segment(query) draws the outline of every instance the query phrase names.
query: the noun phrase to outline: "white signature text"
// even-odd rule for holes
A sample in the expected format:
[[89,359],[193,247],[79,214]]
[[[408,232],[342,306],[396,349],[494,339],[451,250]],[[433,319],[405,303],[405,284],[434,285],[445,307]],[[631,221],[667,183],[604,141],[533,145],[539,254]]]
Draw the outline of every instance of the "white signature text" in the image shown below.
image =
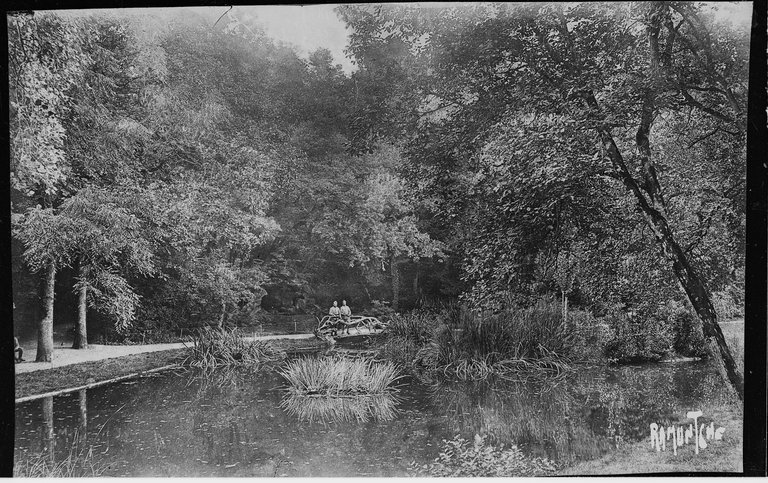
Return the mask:
[[721,427],[715,428],[713,421],[709,425],[699,424],[698,419],[703,413],[700,411],[691,411],[686,414],[687,418],[694,421],[686,427],[671,425],[667,427],[661,426],[654,422],[650,424],[651,448],[655,448],[658,451],[666,451],[666,442],[670,441],[674,454],[677,455],[677,448],[688,444],[692,438],[695,444],[695,453],[698,454],[700,449],[704,449],[708,446],[707,441],[722,439],[725,428]]

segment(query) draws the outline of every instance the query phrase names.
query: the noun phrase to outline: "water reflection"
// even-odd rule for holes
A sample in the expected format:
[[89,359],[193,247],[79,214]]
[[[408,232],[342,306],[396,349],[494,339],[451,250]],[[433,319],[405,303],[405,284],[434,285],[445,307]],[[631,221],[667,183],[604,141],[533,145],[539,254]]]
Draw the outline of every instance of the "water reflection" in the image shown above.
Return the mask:
[[289,415],[296,417],[301,421],[330,423],[331,422],[354,422],[365,423],[372,419],[378,421],[391,421],[397,416],[397,397],[390,393],[386,393],[375,395],[362,395],[338,397],[330,396],[310,396],[288,393],[279,405],[286,410]]
[[649,423],[657,420],[664,425],[685,419],[686,412],[703,404],[727,404],[728,394],[723,379],[704,362],[671,366],[660,365],[640,367],[605,368],[574,373],[562,381],[533,380],[525,383],[513,383],[506,381],[458,382],[433,384],[429,393],[435,407],[442,407],[453,433],[468,436],[474,434],[487,435],[494,444],[515,444],[527,450],[531,456],[545,457],[566,465],[577,461],[597,458],[616,448],[619,443],[638,441],[648,438]]
[[[544,456],[563,465],[598,457],[613,450],[619,441],[636,441],[646,438],[651,421],[665,426],[684,420],[686,411],[696,409],[704,402],[711,405],[730,400],[719,374],[704,364],[682,364],[674,366],[583,370],[554,385],[546,381],[523,383],[495,382],[426,384],[408,378],[396,394],[349,398],[310,398],[287,394],[279,374],[269,369],[168,373],[16,405],[15,459],[28,462],[42,454],[49,461],[66,459],[70,448],[76,445],[93,452],[94,461],[110,476],[407,476],[410,463],[427,464],[437,456],[443,439],[485,435],[493,445],[515,443],[531,456]],[[742,416],[724,405],[715,425],[735,427]]]
[[43,398],[42,403],[43,425],[43,438],[44,436],[43,444],[44,452],[47,453],[49,459],[52,464],[55,460],[54,416],[53,413],[53,396]]

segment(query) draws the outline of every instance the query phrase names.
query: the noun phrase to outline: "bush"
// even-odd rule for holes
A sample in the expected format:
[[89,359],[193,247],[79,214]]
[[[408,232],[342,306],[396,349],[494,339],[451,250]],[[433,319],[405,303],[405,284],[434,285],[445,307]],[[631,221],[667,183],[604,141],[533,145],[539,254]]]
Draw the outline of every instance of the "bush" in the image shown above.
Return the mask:
[[419,467],[412,468],[412,472],[417,476],[446,477],[499,477],[522,476],[545,476],[553,474],[556,469],[555,464],[547,459],[527,456],[514,444],[507,448],[501,447],[497,448],[485,443],[485,438],[476,434],[473,444],[458,436],[449,441],[443,440],[443,447],[439,455],[432,464]]
[[368,312],[373,316],[378,318],[387,319],[395,313],[394,309],[390,306],[388,301],[372,300],[371,307]]
[[685,357],[707,357],[708,353],[707,348],[707,344],[702,331],[701,323],[698,317],[690,311],[682,307],[670,309],[666,313],[661,314],[670,325],[673,333],[673,347],[676,353]]
[[632,363],[654,361],[658,361],[672,353],[674,337],[666,322],[654,317],[647,318],[643,320],[638,317],[632,317],[620,312],[614,312],[605,318],[613,334],[605,347],[604,352],[607,358],[613,362],[622,363]]
[[607,324],[593,316],[590,312],[578,310],[569,311],[566,325],[570,334],[570,344],[568,348],[569,358],[584,361],[594,361],[602,359],[604,354],[604,348],[611,337],[611,331]]
[[712,303],[719,319],[722,320],[726,320],[736,318],[744,318],[743,291],[733,294],[734,290],[712,293]]
[[189,354],[181,364],[206,369],[211,369],[222,366],[243,365],[248,365],[274,361],[284,358],[285,353],[274,348],[269,342],[259,341],[249,341],[241,337],[236,329],[230,331],[217,329],[206,328],[199,331],[193,338],[193,346],[189,348]]

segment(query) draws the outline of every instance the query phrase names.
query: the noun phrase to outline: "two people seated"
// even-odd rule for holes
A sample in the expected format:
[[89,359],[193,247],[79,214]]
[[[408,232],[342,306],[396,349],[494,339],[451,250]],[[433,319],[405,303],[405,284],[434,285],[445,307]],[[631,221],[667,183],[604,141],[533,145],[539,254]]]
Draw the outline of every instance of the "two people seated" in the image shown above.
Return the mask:
[[341,308],[338,306],[338,302],[334,301],[332,306],[329,311],[329,315],[337,319],[335,324],[336,328],[341,328],[346,329],[348,334],[348,325],[351,315],[351,311],[350,307],[346,305],[346,300],[343,300]]

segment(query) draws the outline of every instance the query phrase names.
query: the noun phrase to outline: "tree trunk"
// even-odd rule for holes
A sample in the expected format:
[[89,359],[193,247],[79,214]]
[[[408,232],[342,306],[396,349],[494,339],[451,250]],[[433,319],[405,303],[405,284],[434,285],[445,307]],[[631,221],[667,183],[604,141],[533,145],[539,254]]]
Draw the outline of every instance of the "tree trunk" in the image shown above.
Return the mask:
[[78,317],[73,346],[74,349],[87,349],[88,344],[87,337],[87,287],[85,283],[85,272],[86,270],[82,262],[79,267],[79,273],[80,283],[78,303]]
[[51,362],[53,351],[53,331],[55,286],[56,266],[52,261],[47,268],[43,299],[44,300],[45,316],[40,320],[38,328],[38,342],[37,347],[36,362]]
[[[685,253],[676,241],[663,210],[663,203],[659,195],[658,182],[654,177],[646,177],[645,183],[652,189],[648,192],[651,198],[651,203],[646,197],[639,185],[629,171],[608,127],[602,124],[597,130],[603,147],[607,153],[617,173],[629,191],[635,196],[638,206],[660,245],[666,258],[671,262],[673,270],[678,281],[702,322],[705,336],[715,343],[729,380],[742,401],[744,392],[743,376],[738,372],[736,364],[717,321],[717,317],[707,290],[702,280],[691,265]],[[586,99],[589,106],[596,111],[599,107],[593,94],[589,93]]]
[[391,276],[392,289],[393,293],[392,308],[397,311],[399,307],[399,300],[400,278],[399,270],[396,261],[396,257],[393,253],[390,260]]
[[420,301],[419,286],[419,280],[418,261],[415,268],[415,272],[412,285],[413,296],[416,303],[417,305]]

